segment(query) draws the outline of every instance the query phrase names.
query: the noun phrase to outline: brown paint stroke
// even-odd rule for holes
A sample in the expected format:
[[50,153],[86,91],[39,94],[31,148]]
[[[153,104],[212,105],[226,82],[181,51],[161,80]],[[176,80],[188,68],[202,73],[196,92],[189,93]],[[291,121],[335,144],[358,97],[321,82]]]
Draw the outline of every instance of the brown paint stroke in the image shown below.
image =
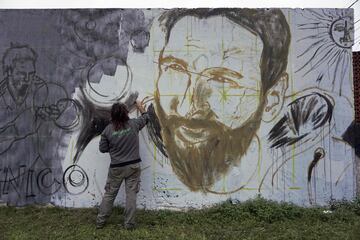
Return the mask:
[[[254,9],[173,9],[162,14],[159,20],[166,33],[165,45],[160,54],[158,65],[159,74],[154,95],[154,106],[161,128],[161,136],[173,170],[179,179],[192,191],[209,192],[214,183],[227,173],[232,166],[239,163],[241,159],[245,154],[260,125],[262,116],[266,103],[266,95],[268,90],[277,83],[281,76],[286,70],[288,52],[290,41],[290,31],[288,23],[280,10]],[[259,104],[256,110],[242,126],[234,129],[228,127],[218,120],[207,100],[212,90],[208,84],[207,80],[198,75],[189,113],[184,116],[180,116],[177,111],[179,101],[175,96],[171,101],[171,110],[169,114],[165,112],[160,102],[161,96],[158,83],[162,73],[161,65],[166,64],[166,55],[163,59],[164,49],[169,40],[172,27],[182,18],[188,16],[194,16],[200,19],[215,16],[225,16],[236,24],[247,29],[260,37],[264,44],[264,48],[260,65],[262,86],[259,95]],[[242,78],[240,74],[231,75]],[[238,87],[232,83],[233,87]]]
[[[198,76],[197,81],[197,86],[194,90],[192,105],[196,110],[191,112],[185,117],[179,115],[177,109],[179,102],[175,96],[171,101],[171,113],[167,114],[160,103],[160,93],[157,87],[154,96],[156,113],[161,126],[161,135],[173,169],[175,173],[183,183],[193,191],[198,191],[209,192],[209,188],[222,176],[227,173],[231,165],[239,162],[241,158],[246,152],[260,125],[262,113],[266,102],[262,101],[253,115],[240,128],[231,129],[219,121],[207,102],[207,100],[211,94],[211,89],[208,84],[207,81]],[[158,65],[163,64],[161,57]]]
[[[239,162],[241,158],[246,152],[261,122],[261,114],[264,107],[264,103],[259,106],[253,117],[238,128],[232,129],[215,119],[212,114],[201,114],[202,118],[197,119],[193,118],[183,117],[177,114],[167,115],[160,104],[160,98],[155,96],[155,108],[162,128],[161,133],[172,167],[174,171],[181,181],[193,191],[206,191],[210,187],[222,176],[227,173],[231,165]],[[198,101],[205,102],[205,98],[200,95]]]

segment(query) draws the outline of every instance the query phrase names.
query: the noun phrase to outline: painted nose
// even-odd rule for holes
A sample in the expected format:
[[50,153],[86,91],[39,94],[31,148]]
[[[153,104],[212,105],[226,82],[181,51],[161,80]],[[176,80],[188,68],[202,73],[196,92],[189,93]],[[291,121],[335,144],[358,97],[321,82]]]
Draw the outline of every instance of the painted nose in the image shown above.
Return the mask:
[[27,72],[25,76],[24,74],[24,79],[22,79],[26,82],[30,82],[31,80],[32,74],[28,73]]
[[212,94],[212,90],[210,86],[206,80],[204,79],[198,79],[194,88],[194,90],[192,98],[192,102],[190,110],[188,114],[188,118],[189,117],[197,119],[206,119],[211,118],[215,115],[211,108],[210,104],[209,104],[208,100]]

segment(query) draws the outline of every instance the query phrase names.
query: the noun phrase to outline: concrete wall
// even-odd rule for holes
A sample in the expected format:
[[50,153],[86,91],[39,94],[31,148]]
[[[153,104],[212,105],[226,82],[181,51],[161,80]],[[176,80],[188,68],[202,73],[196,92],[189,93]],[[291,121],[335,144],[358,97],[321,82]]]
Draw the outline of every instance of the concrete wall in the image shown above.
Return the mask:
[[[110,160],[108,155],[98,152],[99,135],[109,121],[109,107],[116,101],[127,102],[133,118],[138,115],[132,105],[136,96],[147,103],[151,117],[150,124],[140,134],[142,166],[141,189],[138,196],[139,207],[154,209],[165,208],[178,209],[208,206],[225,200],[242,201],[252,198],[259,194],[269,199],[291,202],[301,205],[325,204],[333,199],[353,199],[356,194],[356,175],[353,126],[354,110],[352,75],[353,14],[351,9],[178,9],[167,11],[160,9],[145,10],[133,9],[85,9],[81,10],[2,10],[0,16],[0,53],[2,57],[0,156],[0,200],[10,205],[23,205],[35,203],[49,203],[69,207],[92,207],[101,201]],[[124,204],[124,195],[122,189],[115,204]]]

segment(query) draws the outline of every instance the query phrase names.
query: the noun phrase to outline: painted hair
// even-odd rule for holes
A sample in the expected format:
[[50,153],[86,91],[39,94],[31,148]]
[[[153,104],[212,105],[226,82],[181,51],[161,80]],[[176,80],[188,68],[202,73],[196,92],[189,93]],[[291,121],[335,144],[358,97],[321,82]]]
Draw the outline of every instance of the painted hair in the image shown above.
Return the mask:
[[21,60],[25,59],[30,60],[34,62],[37,60],[37,55],[34,50],[27,45],[19,45],[11,44],[11,47],[7,49],[5,53],[2,60],[3,72],[4,75],[9,76],[13,71],[16,61],[21,59]]

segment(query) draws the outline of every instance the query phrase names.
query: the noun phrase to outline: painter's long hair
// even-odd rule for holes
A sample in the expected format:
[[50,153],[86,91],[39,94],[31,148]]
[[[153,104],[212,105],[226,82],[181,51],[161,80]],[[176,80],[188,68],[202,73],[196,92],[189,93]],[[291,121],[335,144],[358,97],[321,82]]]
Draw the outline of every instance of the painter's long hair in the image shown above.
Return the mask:
[[121,103],[114,103],[111,109],[111,121],[113,125],[115,131],[117,131],[123,128],[129,119],[128,113],[129,113],[127,108],[125,104]]

